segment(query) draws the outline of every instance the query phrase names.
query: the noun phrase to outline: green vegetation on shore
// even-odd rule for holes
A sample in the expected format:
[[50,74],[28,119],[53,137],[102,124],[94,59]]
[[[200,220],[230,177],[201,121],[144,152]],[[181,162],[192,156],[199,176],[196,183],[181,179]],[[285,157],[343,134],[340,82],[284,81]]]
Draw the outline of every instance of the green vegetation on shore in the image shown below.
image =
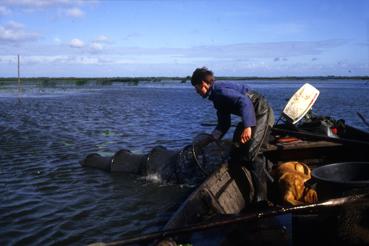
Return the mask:
[[[93,82],[99,85],[110,85],[113,83],[126,83],[136,85],[140,82],[153,82],[176,81],[183,83],[190,82],[191,76],[187,76],[185,77],[108,77],[104,78],[98,77],[95,78],[91,77],[29,77],[21,78],[22,83],[38,83],[42,86],[54,86],[60,83],[71,83],[80,86]],[[216,76],[217,80],[236,80],[240,81],[257,80],[334,80],[338,80],[336,79],[345,80],[349,79],[352,80],[369,80],[369,76],[310,76],[304,77],[294,76],[272,77],[253,77],[231,76]],[[14,77],[4,77],[0,79],[0,84],[11,83],[17,83],[18,78]]]

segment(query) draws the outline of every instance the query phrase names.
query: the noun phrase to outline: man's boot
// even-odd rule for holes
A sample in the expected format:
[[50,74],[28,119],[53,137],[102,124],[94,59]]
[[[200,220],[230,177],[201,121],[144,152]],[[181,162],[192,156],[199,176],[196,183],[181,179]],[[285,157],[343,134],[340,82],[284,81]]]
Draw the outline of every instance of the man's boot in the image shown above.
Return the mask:
[[249,163],[249,169],[251,172],[255,189],[255,195],[254,202],[268,201],[267,192],[267,179],[265,171],[265,163],[263,157],[259,154],[253,161]]

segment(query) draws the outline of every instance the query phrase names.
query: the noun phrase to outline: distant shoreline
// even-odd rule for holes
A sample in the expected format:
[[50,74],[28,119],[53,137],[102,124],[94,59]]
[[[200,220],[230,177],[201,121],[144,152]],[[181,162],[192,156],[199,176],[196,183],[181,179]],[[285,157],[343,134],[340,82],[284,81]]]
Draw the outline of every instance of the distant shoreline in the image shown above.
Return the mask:
[[[171,81],[178,81],[182,83],[190,82],[191,76],[183,77],[164,77],[159,77],[25,77],[21,78],[22,82],[35,82],[48,83],[65,82],[69,82],[79,84],[84,84],[93,81],[103,84],[107,84],[119,82],[124,83],[154,82]],[[259,77],[255,76],[251,77],[235,76],[217,76],[216,79],[219,80],[236,80],[240,81],[245,80],[245,81],[254,80],[348,80],[369,80],[369,76],[292,76],[270,77]],[[18,81],[18,77],[0,77],[0,83],[9,83]]]

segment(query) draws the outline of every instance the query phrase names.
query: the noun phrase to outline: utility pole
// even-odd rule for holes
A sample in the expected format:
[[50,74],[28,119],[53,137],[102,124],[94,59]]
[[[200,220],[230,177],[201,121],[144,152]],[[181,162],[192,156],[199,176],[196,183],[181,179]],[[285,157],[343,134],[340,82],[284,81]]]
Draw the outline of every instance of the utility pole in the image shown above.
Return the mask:
[[18,59],[18,92],[20,95],[21,91],[21,87],[20,74],[20,55],[19,54],[17,55]]

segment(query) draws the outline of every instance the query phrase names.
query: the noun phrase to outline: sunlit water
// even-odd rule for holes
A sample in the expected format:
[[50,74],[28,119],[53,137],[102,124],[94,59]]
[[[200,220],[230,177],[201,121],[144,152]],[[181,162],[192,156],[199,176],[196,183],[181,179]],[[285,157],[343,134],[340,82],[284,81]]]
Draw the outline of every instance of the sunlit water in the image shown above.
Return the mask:
[[[123,147],[139,153],[146,152],[158,144],[173,149],[179,149],[189,143],[196,134],[212,130],[200,124],[206,122],[215,122],[215,112],[210,102],[199,97],[188,84],[169,83],[141,83],[137,86],[128,86],[121,84],[102,86],[87,85],[83,86],[58,85],[51,88],[26,85],[20,94],[15,86],[3,86],[0,91],[0,244],[32,244],[37,245],[60,244],[84,244],[99,241],[113,241],[127,236],[160,229],[191,189],[177,185],[162,185],[131,175],[113,174],[94,169],[82,168],[78,162],[88,154],[95,151],[109,156]],[[369,118],[369,86],[367,81],[266,81],[246,82],[253,88],[264,94],[274,108],[277,118],[290,96],[305,82],[310,82],[320,90],[321,94],[314,107],[314,113],[345,119],[347,123],[366,130],[366,127],[356,114],[356,111]]]

